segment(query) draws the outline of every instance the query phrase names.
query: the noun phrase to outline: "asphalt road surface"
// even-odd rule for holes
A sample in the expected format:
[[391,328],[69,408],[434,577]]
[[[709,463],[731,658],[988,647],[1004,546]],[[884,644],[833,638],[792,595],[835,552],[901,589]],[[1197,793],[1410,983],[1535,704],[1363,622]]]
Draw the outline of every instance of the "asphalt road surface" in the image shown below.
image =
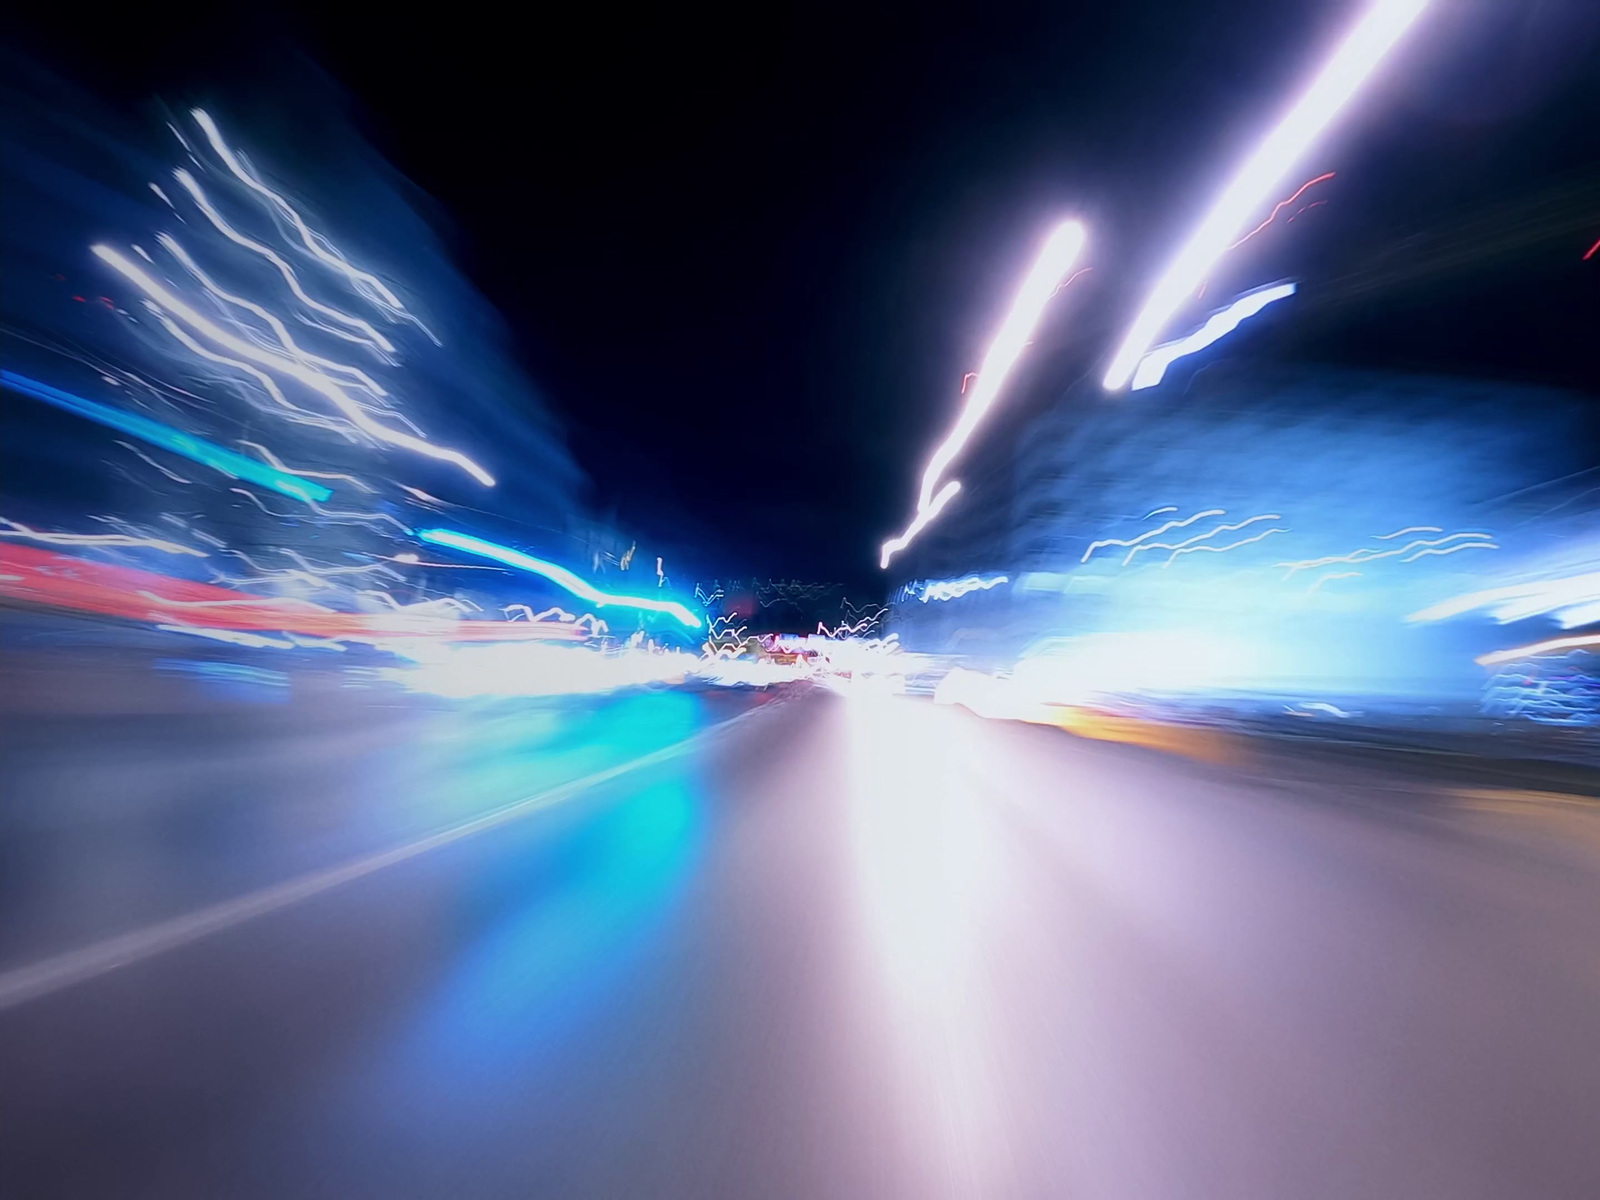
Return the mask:
[[575,705],[455,706],[311,692],[271,677],[207,675],[216,703],[190,704],[195,681],[179,670],[172,704],[58,703],[8,714],[0,823],[0,1189],[8,1197],[1274,1197],[1592,1197],[1600,1194],[1600,815],[1591,803],[1238,744],[1196,757],[979,718],[917,700],[810,690],[772,698],[657,694]]

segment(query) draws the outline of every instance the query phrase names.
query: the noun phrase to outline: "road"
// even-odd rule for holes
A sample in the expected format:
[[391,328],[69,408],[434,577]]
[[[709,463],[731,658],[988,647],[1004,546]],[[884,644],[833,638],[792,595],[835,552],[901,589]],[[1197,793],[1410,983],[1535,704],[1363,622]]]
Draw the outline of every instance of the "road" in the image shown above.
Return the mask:
[[1582,800],[1477,787],[1239,744],[1212,761],[980,718],[920,701],[815,690],[755,699],[659,693],[564,710],[549,703],[472,708],[290,687],[291,704],[271,701],[271,679],[202,706],[169,679],[136,703],[9,710],[0,849],[0,1131],[6,1196],[402,1197],[1591,1197],[1600,1190],[1600,814]]

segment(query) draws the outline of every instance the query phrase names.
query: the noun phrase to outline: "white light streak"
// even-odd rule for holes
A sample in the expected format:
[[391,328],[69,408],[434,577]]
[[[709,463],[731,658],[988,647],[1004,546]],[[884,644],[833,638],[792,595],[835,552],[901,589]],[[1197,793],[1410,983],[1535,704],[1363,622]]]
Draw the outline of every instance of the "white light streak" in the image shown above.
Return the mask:
[[294,295],[310,308],[364,334],[367,343],[386,353],[394,351],[394,345],[367,321],[315,300],[306,293],[290,264],[270,248],[245,236],[232,228],[210,202],[196,180],[185,169],[174,170],[174,176],[217,230],[228,240],[261,256],[276,266]]
[[315,257],[346,278],[357,291],[367,298],[399,313],[404,313],[405,309],[398,297],[376,276],[353,266],[324,236],[311,230],[299,214],[282,196],[268,188],[245,167],[226,143],[212,118],[203,109],[191,109],[191,115],[200,126],[212,146],[229,170],[249,188],[269,200],[295,229],[305,246]]
[[1168,560],[1168,564],[1179,554],[1198,543],[1203,542],[1220,533],[1240,530],[1258,522],[1282,519],[1280,514],[1261,514],[1236,523],[1220,525],[1175,544],[1148,542],[1132,545],[1122,565],[1128,565],[1138,553],[1153,549],[1162,549],[1174,551]]
[[923,603],[933,600],[946,601],[956,599],[976,591],[987,591],[1010,581],[1008,575],[998,575],[991,577],[985,577],[974,574],[959,579],[932,581],[920,589],[919,599]]
[[1297,286],[1292,282],[1260,289],[1242,296],[1226,308],[1212,315],[1200,328],[1183,338],[1157,346],[1142,357],[1133,376],[1130,390],[1142,390],[1160,383],[1171,363],[1211,345],[1233,331],[1246,319],[1255,315],[1271,303],[1294,294]]
[[161,630],[186,634],[253,648],[270,648],[295,649],[295,643],[288,640],[239,631],[190,626],[178,624],[161,624],[156,627]]
[[1375,0],[1304,92],[1244,163],[1149,293],[1112,360],[1103,381],[1108,391],[1127,387],[1147,349],[1230,247],[1251,217],[1274,192],[1319,135],[1340,112],[1426,7],[1428,0]]
[[203,346],[174,322],[154,302],[146,301],[148,309],[156,319],[179,343],[204,360],[236,369],[252,377],[276,403],[296,415],[288,419],[296,423],[314,426],[343,433],[349,429],[348,425],[312,412],[292,403],[285,397],[275,381],[269,375],[241,361],[217,353]]
[[[1499,549],[1498,545],[1492,542],[1489,534],[1480,532],[1465,532],[1448,535],[1437,539],[1420,539],[1394,550],[1380,551],[1370,548],[1361,548],[1346,555],[1325,557],[1295,562],[1279,562],[1276,566],[1288,569],[1287,579],[1299,571],[1335,564],[1356,564],[1405,555],[1425,547],[1435,547],[1466,539],[1480,539],[1458,548],[1482,548]],[[1409,562],[1422,555],[1417,554],[1401,561]]]
[[453,463],[487,486],[494,486],[494,478],[469,458],[458,451],[436,446],[423,439],[391,429],[372,419],[363,408],[330,379],[307,366],[252,344],[225,331],[178,297],[124,255],[106,245],[95,245],[92,251],[170,313],[214,342],[245,358],[292,377],[323,396],[350,419],[358,428],[377,439],[428,457]]
[[1442,528],[1427,526],[1413,526],[1404,528],[1386,535],[1374,535],[1374,540],[1389,540],[1412,533],[1443,533]]
[[1406,619],[1411,622],[1426,622],[1447,619],[1481,608],[1486,609],[1497,622],[1504,624],[1534,616],[1555,614],[1564,627],[1572,627],[1598,618],[1589,615],[1600,598],[1600,572],[1590,572],[1574,576],[1508,585],[1465,594],[1418,611]]
[[197,557],[209,557],[207,552],[161,539],[121,534],[81,534],[41,531],[15,521],[0,517],[0,537],[21,539],[55,545],[113,548],[145,548],[167,553],[187,555]]
[[1358,571],[1328,573],[1314,582],[1307,591],[1308,595],[1318,592],[1326,583],[1335,580],[1358,577],[1363,573]]
[[1422,549],[1400,560],[1403,563],[1409,563],[1430,555],[1449,555],[1463,550],[1480,549],[1499,549],[1498,544],[1486,541],[1471,541],[1444,548],[1428,548]]
[[1274,527],[1252,536],[1224,545],[1202,544],[1177,548],[1164,566],[1169,566],[1176,557],[1184,553],[1205,552],[1224,553],[1242,546],[1255,543],[1275,534],[1290,532],[1285,528]]
[[1600,633],[1553,639],[1483,655],[1475,660],[1478,664],[1488,666],[1559,651],[1588,648],[1600,645]]
[[903,535],[884,543],[880,561],[883,568],[931,522],[956,491],[947,482],[941,489],[940,480],[969,442],[975,430],[994,405],[1009,374],[1030,339],[1048,301],[1061,289],[1062,281],[1081,252],[1086,238],[1085,227],[1078,221],[1064,221],[1053,230],[1024,281],[998,333],[992,341],[957,422],[943,442],[935,449],[922,475],[916,514]]
[[880,559],[880,568],[886,569],[893,557],[906,547],[942,510],[961,489],[959,481],[952,480],[945,484],[927,507],[919,511],[903,534],[883,542]]
[[174,472],[165,466],[157,462],[131,443],[116,440],[116,444],[126,449],[170,479],[181,484],[191,484],[193,481]]
[[[1204,510],[1184,519],[1169,521],[1156,529],[1148,531],[1131,539],[1103,539],[1091,543],[1084,553],[1080,561],[1087,562],[1096,549],[1108,546],[1116,546],[1127,547],[1136,545],[1171,529],[1184,527],[1206,517],[1225,515],[1225,510]],[[1174,511],[1169,509],[1156,511]]]
[[965,406],[954,428],[933,454],[923,474],[917,510],[924,511],[931,506],[937,486],[946,469],[964,448],[977,426],[992,407],[1008,375],[1033,332],[1049,299],[1082,250],[1086,234],[1082,223],[1068,220],[1057,227],[1051,234],[1018,293],[1002,327],[991,344]]
[[156,240],[182,264],[206,291],[221,301],[252,313],[268,325],[277,337],[280,346],[299,361],[345,375],[379,398],[388,394],[374,379],[358,368],[309,353],[297,344],[280,318],[264,307],[220,288],[198,265],[177,240],[166,234],[159,234]]

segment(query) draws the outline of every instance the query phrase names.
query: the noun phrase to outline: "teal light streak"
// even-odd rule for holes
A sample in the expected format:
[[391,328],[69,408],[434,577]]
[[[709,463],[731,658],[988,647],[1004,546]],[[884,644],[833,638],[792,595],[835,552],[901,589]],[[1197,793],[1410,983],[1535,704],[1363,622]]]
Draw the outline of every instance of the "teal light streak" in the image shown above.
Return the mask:
[[600,591],[568,569],[510,548],[466,534],[444,529],[419,530],[417,536],[423,541],[485,558],[544,577],[560,587],[598,607],[615,606],[669,614],[689,628],[700,628],[701,619],[679,602],[618,595]]
[[253,483],[306,503],[325,501],[333,495],[332,490],[323,485],[275,468],[175,429],[149,418],[88,400],[8,370],[0,370],[0,384],[12,390],[130,435],[237,479]]

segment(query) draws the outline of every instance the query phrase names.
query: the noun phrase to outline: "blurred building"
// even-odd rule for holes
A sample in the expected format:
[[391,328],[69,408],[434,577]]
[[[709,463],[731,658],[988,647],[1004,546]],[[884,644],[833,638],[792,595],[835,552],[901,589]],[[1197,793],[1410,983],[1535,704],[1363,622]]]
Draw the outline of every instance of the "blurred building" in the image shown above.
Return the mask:
[[1405,620],[1415,610],[1535,566],[1589,509],[1583,490],[1597,483],[1592,406],[1577,395],[1515,384],[1312,368],[1221,363],[1147,391],[1109,395],[1087,379],[1026,420],[1008,443],[988,448],[962,476],[969,483],[948,524],[906,559],[917,580],[1004,573],[1008,583],[940,603],[915,586],[896,593],[890,625],[912,649],[987,655],[1003,666],[1051,639],[1118,638],[1142,664],[1129,679],[1171,680],[1175,688],[1266,690],[1312,694],[1463,695],[1482,685],[1472,657],[1494,643],[1482,624],[1422,625]]

